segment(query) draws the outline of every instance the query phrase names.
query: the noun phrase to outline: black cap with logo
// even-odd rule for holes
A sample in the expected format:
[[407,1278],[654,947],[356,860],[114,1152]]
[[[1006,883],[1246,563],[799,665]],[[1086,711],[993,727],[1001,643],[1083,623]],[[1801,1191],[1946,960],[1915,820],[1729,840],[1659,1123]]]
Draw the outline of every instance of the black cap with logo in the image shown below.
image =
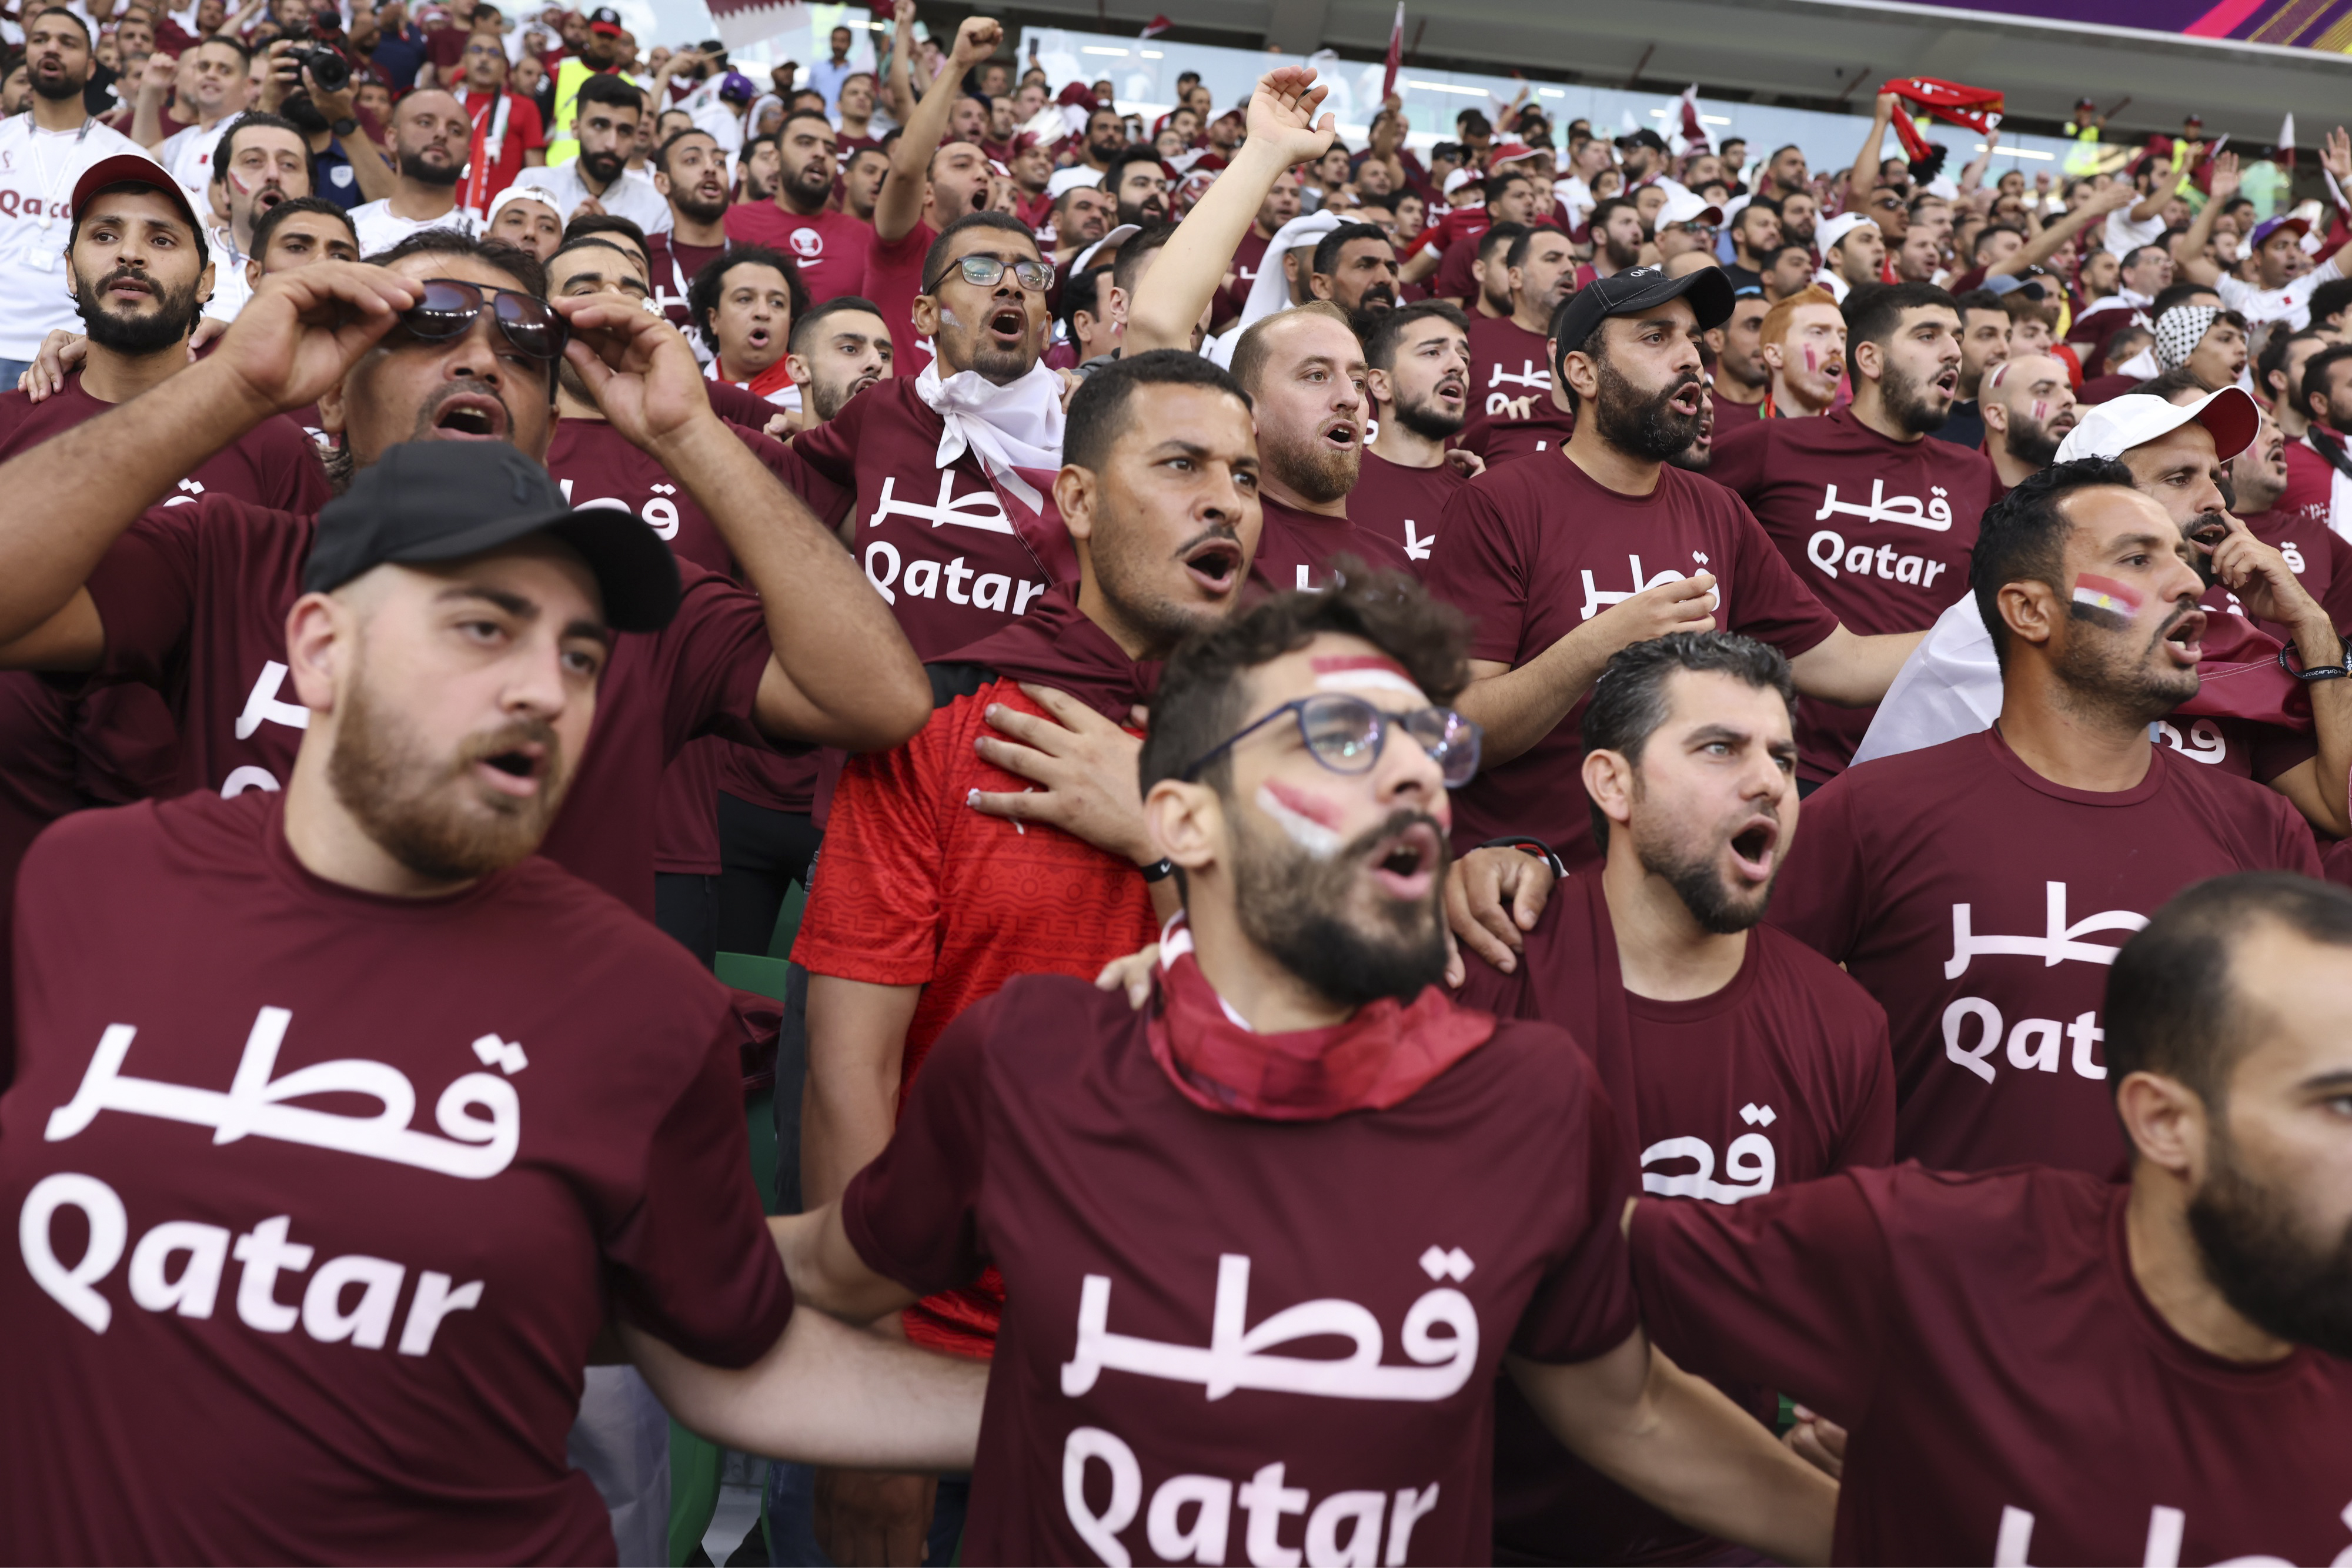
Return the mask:
[[1655,267],[1633,267],[1591,283],[1570,297],[1553,319],[1553,334],[1561,355],[1578,350],[1608,318],[1635,313],[1687,295],[1701,329],[1714,329],[1727,321],[1734,308],[1735,292],[1727,276],[1719,267],[1709,265],[1678,278]]
[[383,563],[416,565],[453,561],[495,549],[542,531],[570,547],[583,559],[600,585],[605,623],[617,632],[656,632],[669,624],[680,599],[679,575],[671,551],[646,523],[626,510],[604,507],[574,509],[545,468],[504,442],[429,440],[393,445],[373,465],[359,471],[349,490],[322,507],[303,575],[304,591],[331,591]]

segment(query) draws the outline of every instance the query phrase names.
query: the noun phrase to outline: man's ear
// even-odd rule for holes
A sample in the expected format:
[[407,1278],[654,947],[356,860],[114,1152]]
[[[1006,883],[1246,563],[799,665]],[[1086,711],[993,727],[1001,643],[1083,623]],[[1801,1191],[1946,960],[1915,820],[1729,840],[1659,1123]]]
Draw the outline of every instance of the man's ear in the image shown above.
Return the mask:
[[1785,369],[1784,347],[1780,343],[1765,343],[1759,347],[1759,356],[1768,368],[1776,371]]
[[1599,381],[1596,365],[1591,357],[1579,350],[1564,355],[1559,365],[1559,377],[1576,396],[1580,402],[1589,402],[1598,397]]
[[1875,382],[1881,379],[1885,364],[1883,346],[1874,340],[1864,340],[1850,344],[1847,354],[1847,362],[1850,369],[1856,376]]
[[1996,601],[2007,627],[2014,637],[2036,646],[2044,646],[2053,638],[2057,622],[2070,612],[2056,590],[2038,580],[2019,580],[2005,584],[1999,590]]
[[1315,298],[1327,300],[1332,298],[1333,281],[1331,276],[1310,272],[1308,277],[1310,292]]
[[913,301],[911,319],[919,337],[936,340],[940,314],[939,303],[935,297],[919,294]]
[[1150,841],[1163,856],[1188,872],[1198,872],[1213,864],[1225,835],[1222,799],[1216,790],[1206,785],[1163,779],[1153,786],[1142,805]]
[[286,622],[287,659],[297,698],[303,706],[324,715],[332,713],[336,678],[353,631],[349,606],[339,603],[325,592],[304,593],[289,611]]
[[1601,749],[1588,753],[1582,763],[1581,777],[1586,792],[1615,829],[1629,825],[1633,786],[1633,766],[1621,752]]
[[1375,404],[1393,406],[1395,400],[1395,385],[1391,371],[1378,368],[1367,370],[1366,387]]
[[2200,1181],[2206,1168],[2210,1129],[2207,1107],[2200,1097],[2176,1079],[2146,1071],[2129,1073],[2117,1087],[2115,1105],[2128,1139],[2139,1156],[2191,1185]]
[[1052,486],[1054,498],[1068,532],[1074,540],[1086,541],[1091,538],[1093,505],[1098,492],[1098,479],[1093,471],[1075,465],[1066,465],[1057,473]]
[[2007,426],[2007,412],[2005,404],[1996,402],[1980,402],[1980,416],[1990,433],[2005,434]]

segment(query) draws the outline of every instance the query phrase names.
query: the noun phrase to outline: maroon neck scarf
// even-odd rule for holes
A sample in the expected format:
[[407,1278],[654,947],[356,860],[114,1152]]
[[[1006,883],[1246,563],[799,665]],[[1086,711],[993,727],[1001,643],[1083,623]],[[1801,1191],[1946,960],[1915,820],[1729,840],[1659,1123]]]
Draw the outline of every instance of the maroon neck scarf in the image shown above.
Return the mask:
[[1402,1102],[1492,1036],[1497,1021],[1488,1014],[1455,1008],[1439,986],[1429,987],[1409,1006],[1386,998],[1360,1008],[1343,1023],[1321,1029],[1262,1035],[1235,1021],[1194,958],[1191,936],[1181,913],[1162,933],[1160,964],[1147,1028],[1149,1049],[1171,1082],[1192,1103],[1214,1113],[1275,1121],[1321,1121],[1352,1111],[1388,1109]]
[[2314,727],[2308,696],[2300,684],[2276,663],[2281,643],[2243,615],[2208,609],[2202,636],[2199,692],[2174,711],[2195,716],[2243,718],[2306,734]]
[[934,663],[982,664],[1006,678],[1045,685],[1066,693],[1118,724],[1129,726],[1133,706],[1149,702],[1161,673],[1160,661],[1132,661],[1113,639],[1077,608],[1077,584],[1058,585],[1039,597],[1029,612],[977,642]]

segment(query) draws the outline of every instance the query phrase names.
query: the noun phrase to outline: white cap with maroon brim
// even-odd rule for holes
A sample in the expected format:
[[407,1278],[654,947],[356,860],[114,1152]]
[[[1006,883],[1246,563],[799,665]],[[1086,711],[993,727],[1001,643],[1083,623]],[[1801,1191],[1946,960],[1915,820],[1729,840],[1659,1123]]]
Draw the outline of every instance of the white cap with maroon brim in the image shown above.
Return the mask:
[[1669,195],[1656,220],[1659,225],[1682,224],[1703,219],[1719,227],[1724,220],[1722,209],[1685,188],[1676,187]]
[[2055,457],[2060,463],[2090,457],[2117,458],[2128,451],[2158,439],[2192,420],[2203,425],[2211,434],[2219,460],[2229,461],[2251,447],[2259,432],[2261,412],[2249,393],[2231,385],[2190,403],[2176,403],[2147,392],[2126,394],[2094,406],[2063,442]]

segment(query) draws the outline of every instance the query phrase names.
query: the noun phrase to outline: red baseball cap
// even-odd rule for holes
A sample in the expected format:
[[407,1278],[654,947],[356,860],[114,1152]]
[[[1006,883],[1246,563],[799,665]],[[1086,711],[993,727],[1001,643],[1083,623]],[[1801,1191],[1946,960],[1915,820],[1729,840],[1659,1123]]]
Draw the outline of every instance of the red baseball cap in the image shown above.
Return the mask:
[[74,186],[70,203],[70,219],[77,230],[89,203],[101,191],[120,185],[133,184],[147,187],[167,196],[188,225],[208,260],[209,249],[204,225],[195,214],[184,188],[163,166],[142,154],[122,153],[100,159],[85,171]]

